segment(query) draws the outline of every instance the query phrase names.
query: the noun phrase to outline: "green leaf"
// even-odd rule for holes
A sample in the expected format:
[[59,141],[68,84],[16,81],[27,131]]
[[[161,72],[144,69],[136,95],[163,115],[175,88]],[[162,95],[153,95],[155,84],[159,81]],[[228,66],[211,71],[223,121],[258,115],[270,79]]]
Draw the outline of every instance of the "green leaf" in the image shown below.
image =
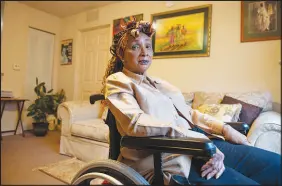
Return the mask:
[[41,98],[40,103],[41,111],[44,112],[45,112],[45,111],[47,107],[45,101],[42,99]]
[[52,89],[47,92],[48,93],[50,93],[54,90]]
[[40,122],[41,120],[41,118],[37,116],[33,116],[33,118],[35,121],[36,122]]
[[27,111],[31,111],[34,110],[35,106],[35,104],[31,104],[27,109]]
[[43,84],[42,89],[43,87],[43,92],[46,93],[46,88]]
[[38,85],[38,78],[36,76],[36,85]]
[[40,96],[40,92],[38,88],[38,86],[34,88],[34,92],[35,92],[37,96]]
[[35,115],[35,112],[33,111],[29,112],[27,115],[28,117],[31,116]]
[[42,91],[40,91],[40,96],[41,98],[45,97],[45,93]]
[[41,82],[38,86],[38,87],[45,86],[45,82]]
[[38,94],[39,97],[41,90],[44,85],[45,87],[45,82],[43,82],[38,85],[36,87]]
[[37,105],[37,107],[40,106],[40,99],[36,99],[35,101],[35,105]]

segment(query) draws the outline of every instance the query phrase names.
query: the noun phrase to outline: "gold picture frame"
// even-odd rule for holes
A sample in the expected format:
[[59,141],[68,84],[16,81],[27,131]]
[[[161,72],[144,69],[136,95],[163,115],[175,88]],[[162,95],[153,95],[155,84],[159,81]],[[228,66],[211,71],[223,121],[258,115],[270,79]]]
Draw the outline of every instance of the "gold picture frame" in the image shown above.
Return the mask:
[[155,28],[156,32],[153,36],[152,41],[154,54],[153,58],[167,58],[200,57],[206,57],[210,56],[211,31],[212,9],[212,4],[207,4],[209,5],[204,5],[171,11],[153,14],[151,16],[151,22]]

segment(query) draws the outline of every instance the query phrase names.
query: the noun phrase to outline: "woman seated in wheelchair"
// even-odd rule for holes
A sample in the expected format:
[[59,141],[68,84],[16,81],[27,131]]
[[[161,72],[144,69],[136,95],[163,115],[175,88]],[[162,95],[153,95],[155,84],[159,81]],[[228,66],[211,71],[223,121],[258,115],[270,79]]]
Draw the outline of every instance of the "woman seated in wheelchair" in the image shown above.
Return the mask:
[[[180,175],[187,178],[191,184],[232,184],[255,185],[260,184],[277,185],[281,185],[280,168],[281,164],[280,155],[264,150],[250,146],[250,144],[245,136],[228,125],[208,115],[192,109],[186,104],[183,96],[180,90],[174,86],[163,80],[149,76],[147,71],[151,64],[153,55],[152,44],[152,36],[154,33],[154,29],[150,23],[142,21],[138,22],[134,21],[129,22],[125,27],[124,30],[115,35],[110,50],[112,56],[104,78],[103,91],[109,108],[115,117],[117,128],[121,136],[140,136],[138,137],[165,135],[165,136],[180,137],[187,136],[199,138],[206,138],[209,136],[220,137],[211,139],[217,148],[215,153],[207,162],[202,159],[193,158],[192,156],[166,153],[163,154],[163,171],[165,184],[169,184],[172,175]],[[132,167],[151,183],[153,178],[153,171],[154,167],[153,156],[150,152],[138,150],[130,149],[123,147],[118,160]],[[192,130],[195,126],[205,132],[205,134]],[[166,73],[178,73],[172,71]],[[226,140],[218,140],[221,137]]]

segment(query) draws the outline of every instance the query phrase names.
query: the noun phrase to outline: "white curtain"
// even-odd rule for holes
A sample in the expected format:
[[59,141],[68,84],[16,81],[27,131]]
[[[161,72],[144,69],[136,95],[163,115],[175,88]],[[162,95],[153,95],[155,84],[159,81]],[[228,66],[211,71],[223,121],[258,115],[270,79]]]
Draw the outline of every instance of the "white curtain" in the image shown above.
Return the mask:
[[46,32],[31,28],[29,28],[29,34],[28,51],[27,72],[25,88],[25,97],[32,101],[37,97],[34,91],[34,87],[36,86],[36,78],[37,76],[40,82],[45,82],[45,85],[48,92],[52,87],[52,77],[54,53],[54,35]]

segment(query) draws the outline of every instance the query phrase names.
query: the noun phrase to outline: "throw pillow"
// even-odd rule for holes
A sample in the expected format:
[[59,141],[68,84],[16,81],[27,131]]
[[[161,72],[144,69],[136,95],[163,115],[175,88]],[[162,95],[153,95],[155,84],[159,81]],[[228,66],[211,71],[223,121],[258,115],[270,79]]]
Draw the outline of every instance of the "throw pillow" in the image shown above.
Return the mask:
[[203,104],[220,104],[224,96],[224,93],[206,92],[195,92],[194,94],[194,98],[192,106],[193,109],[196,109]]
[[244,122],[248,124],[251,128],[251,126],[253,122],[258,116],[262,110],[262,108],[254,105],[250,104],[244,102],[228,96],[224,96],[223,101],[222,99],[222,104],[235,104],[240,103],[242,106],[241,113],[239,117],[240,118],[239,120],[240,122]]
[[224,122],[236,122],[239,120],[239,116],[242,108],[242,105],[240,104],[204,104],[197,108],[197,110],[198,110],[202,113],[210,115]]
[[255,91],[251,91],[253,92],[233,93],[227,93],[224,95],[231,97],[249,104],[251,104],[262,108],[262,112],[271,111],[272,109],[272,97],[270,92],[265,92]]

